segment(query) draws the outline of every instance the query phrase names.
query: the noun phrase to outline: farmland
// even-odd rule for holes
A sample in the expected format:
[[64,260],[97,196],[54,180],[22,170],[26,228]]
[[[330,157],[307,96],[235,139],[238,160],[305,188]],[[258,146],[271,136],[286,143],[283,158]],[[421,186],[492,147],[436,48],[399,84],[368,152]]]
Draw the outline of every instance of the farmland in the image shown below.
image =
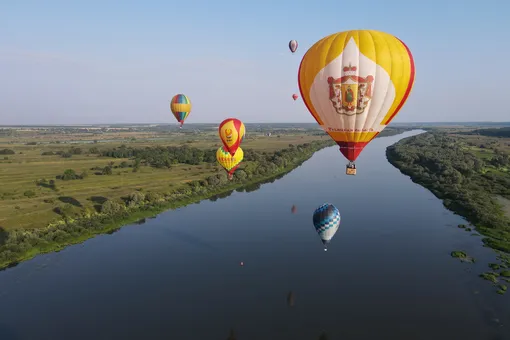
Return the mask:
[[[123,147],[140,148],[160,146],[186,146],[204,149],[217,149],[221,143],[215,130],[205,131],[190,130],[156,131],[133,131],[111,130],[100,134],[78,131],[74,128],[64,128],[57,131],[40,131],[32,129],[6,130],[0,138],[0,150],[13,150],[14,154],[0,154],[0,226],[7,230],[18,228],[40,228],[60,217],[57,211],[65,205],[69,209],[94,212],[106,199],[117,200],[136,190],[152,191],[161,193],[176,189],[190,181],[204,178],[220,171],[219,165],[213,164],[173,164],[171,169],[142,166],[134,173],[132,160],[125,158],[114,158],[101,156],[102,151]],[[279,130],[278,135],[268,135],[267,130],[250,133],[243,142],[242,149],[253,149],[258,151],[271,152],[286,147],[329,138],[317,130],[306,129],[300,130]],[[68,169],[72,169],[76,174],[83,175],[81,180],[64,180],[55,178],[61,175]],[[105,174],[101,171],[106,167],[111,167],[111,174]],[[53,180],[54,186],[48,185]]]

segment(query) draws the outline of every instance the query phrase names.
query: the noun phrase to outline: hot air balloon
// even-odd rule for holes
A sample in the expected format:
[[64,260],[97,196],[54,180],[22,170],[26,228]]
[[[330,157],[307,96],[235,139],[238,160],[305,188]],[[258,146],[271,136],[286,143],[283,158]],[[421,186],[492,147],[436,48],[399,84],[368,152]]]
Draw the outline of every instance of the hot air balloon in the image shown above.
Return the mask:
[[295,301],[294,295],[293,291],[290,291],[287,296],[287,303],[289,307],[294,307]]
[[293,94],[292,97],[295,101],[296,100],[300,97],[296,94]]
[[289,43],[289,48],[292,53],[293,53],[297,50],[298,46],[298,44],[296,40],[291,40]]
[[192,107],[191,102],[188,97],[183,94],[176,94],[172,99],[170,105],[171,110],[173,114],[177,120],[180,124],[181,129],[185,120],[188,116],[190,112]]
[[243,160],[244,154],[243,150],[239,146],[233,156],[222,146],[217,150],[216,157],[218,162],[227,172],[229,180],[232,180],[233,174]]
[[365,146],[379,134],[392,120],[407,100],[415,81],[415,66],[410,50],[401,40],[389,34],[371,30],[353,30],[330,35],[315,43],[306,53],[302,59],[298,73],[298,80],[301,96],[309,111],[319,124],[339,146],[342,154],[349,160],[346,174],[356,174],[354,162]]
[[245,127],[243,123],[239,120],[234,118],[227,118],[220,124],[219,129],[219,135],[223,143],[225,149],[233,156],[240,145],[244,137],[245,133]]
[[324,246],[324,250],[327,251],[327,245],[331,240],[337,231],[340,224],[341,218],[339,210],[333,205],[328,203],[325,203],[318,207],[315,211],[313,215],[313,223],[316,230],[319,235]]

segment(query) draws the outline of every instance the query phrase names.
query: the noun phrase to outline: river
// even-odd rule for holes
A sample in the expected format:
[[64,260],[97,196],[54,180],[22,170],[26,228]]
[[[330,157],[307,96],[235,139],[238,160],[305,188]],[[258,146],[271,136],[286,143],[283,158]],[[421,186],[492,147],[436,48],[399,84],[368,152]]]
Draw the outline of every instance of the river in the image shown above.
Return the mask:
[[[453,340],[497,340],[510,339],[510,294],[501,297],[490,284],[477,277],[495,257],[494,251],[481,246],[480,238],[456,227],[463,219],[446,210],[440,200],[402,174],[386,161],[385,148],[402,138],[422,132],[412,131],[400,135],[377,138],[366,148],[357,161],[358,176],[345,176],[345,161],[336,147],[324,148],[302,165],[282,178],[251,192],[235,192],[228,197],[214,201],[209,200],[162,214],[144,224],[128,226],[113,234],[100,236],[56,253],[42,255],[0,273],[0,340],[41,339],[134,339],[225,340],[233,328],[238,340],[270,339],[317,340],[324,330],[329,339]],[[343,217],[340,228],[325,253],[312,224],[312,213],[322,202],[329,202],[338,207]],[[448,255],[453,250],[464,250],[478,261],[474,264],[462,263]],[[292,292],[294,307],[288,306],[287,297]],[[296,214],[291,213],[292,204],[297,206]]]

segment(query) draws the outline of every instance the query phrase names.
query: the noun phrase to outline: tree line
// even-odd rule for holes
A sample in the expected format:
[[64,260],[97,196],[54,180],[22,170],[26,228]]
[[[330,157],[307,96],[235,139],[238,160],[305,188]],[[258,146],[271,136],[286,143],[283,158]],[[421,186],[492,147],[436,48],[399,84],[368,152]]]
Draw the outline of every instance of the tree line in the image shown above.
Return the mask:
[[510,136],[510,127],[504,127],[500,128],[496,128],[476,129],[471,131],[465,132],[461,132],[458,134],[469,135],[478,135],[494,137],[504,137],[509,138]]
[[510,199],[510,174],[502,167],[509,164],[508,154],[494,152],[492,157],[485,160],[479,157],[459,138],[455,138],[444,133],[426,133],[404,139],[387,148],[386,154],[389,161],[403,173],[410,176],[413,181],[422,185],[427,188],[443,201],[444,205],[451,210],[465,217],[476,226],[479,231],[489,237],[483,240],[494,248],[504,251],[510,252],[510,224],[495,196],[500,196]]

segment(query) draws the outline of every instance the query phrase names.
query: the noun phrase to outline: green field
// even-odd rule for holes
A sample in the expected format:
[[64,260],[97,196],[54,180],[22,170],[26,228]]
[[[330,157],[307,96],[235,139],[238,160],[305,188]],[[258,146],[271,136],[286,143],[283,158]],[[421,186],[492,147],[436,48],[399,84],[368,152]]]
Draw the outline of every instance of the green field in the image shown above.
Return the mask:
[[[159,169],[143,165],[138,172],[133,172],[131,168],[114,168],[124,162],[133,163],[128,159],[105,157],[90,153],[89,149],[95,147],[101,151],[124,145],[136,148],[187,145],[200,148],[209,149],[220,147],[220,142],[215,131],[190,134],[176,132],[172,134],[143,133],[105,133],[93,143],[95,137],[84,134],[49,134],[39,135],[31,131],[23,131],[14,136],[3,136],[0,140],[0,149],[10,149],[16,151],[15,155],[0,155],[0,227],[9,230],[20,228],[40,228],[60,217],[53,209],[67,203],[73,205],[76,210],[94,211],[106,199],[118,200],[138,189],[164,193],[175,189],[187,182],[204,178],[216,173],[220,167],[209,164],[194,165],[176,164],[170,169]],[[278,135],[266,136],[262,133],[252,133],[243,140],[242,148],[263,151],[274,151],[287,147],[291,144],[297,145],[316,140],[325,140],[327,136],[310,135],[300,131],[289,131]],[[85,179],[67,181],[55,179],[56,175],[62,175],[66,169],[72,169],[79,174],[85,172],[89,175]],[[82,149],[82,154],[74,155],[70,158],[63,158],[59,155],[42,155],[43,152],[67,151],[72,147]],[[96,175],[97,170],[90,170],[97,167],[104,167],[112,163],[114,167],[112,175]],[[35,183],[40,179],[55,180],[57,190]],[[39,143],[36,145],[27,145],[27,143]]]

